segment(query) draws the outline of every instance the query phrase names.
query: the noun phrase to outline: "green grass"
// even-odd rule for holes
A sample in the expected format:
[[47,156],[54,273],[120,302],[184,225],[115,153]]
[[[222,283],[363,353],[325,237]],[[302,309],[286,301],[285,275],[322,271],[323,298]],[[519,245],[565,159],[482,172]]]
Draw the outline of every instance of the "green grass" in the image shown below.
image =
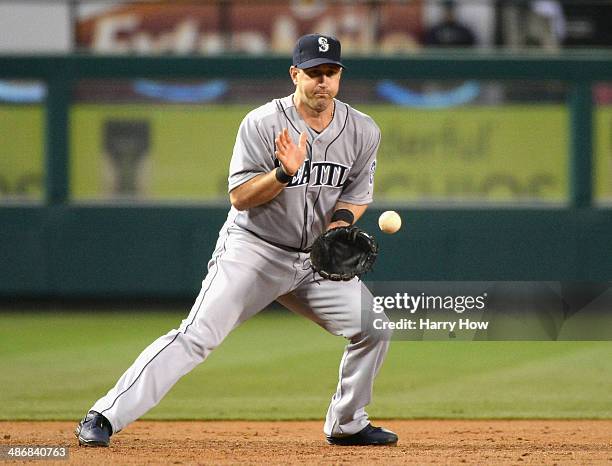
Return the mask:
[[[376,418],[612,418],[612,342],[417,342],[395,341],[375,386],[375,397],[367,412]],[[87,313],[0,313],[0,419],[77,419],[102,395],[106,392],[146,345],[181,322],[183,314],[175,312],[128,312]],[[345,341],[329,334],[305,319],[281,312],[268,312],[255,317],[236,330],[206,362],[178,382],[161,404],[145,416],[150,419],[321,419],[336,385],[337,367]]]

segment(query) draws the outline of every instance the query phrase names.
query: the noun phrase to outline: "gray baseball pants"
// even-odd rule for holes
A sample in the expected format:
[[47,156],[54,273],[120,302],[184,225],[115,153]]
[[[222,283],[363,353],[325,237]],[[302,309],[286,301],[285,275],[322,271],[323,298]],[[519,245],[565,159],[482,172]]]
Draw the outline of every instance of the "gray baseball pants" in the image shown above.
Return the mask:
[[109,392],[95,403],[91,409],[100,412],[110,421],[114,433],[118,432],[153,408],[179,379],[205,360],[233,329],[276,300],[291,310],[312,320],[333,334],[345,337],[348,341],[339,367],[339,381],[328,410],[324,430],[325,435],[346,435],[358,432],[369,423],[365,407],[371,399],[374,380],[388,349],[390,334],[385,331],[371,331],[361,328],[362,296],[371,301],[372,296],[359,279],[343,282],[333,282],[315,277],[309,266],[308,253],[292,252],[271,245],[229,222],[222,229],[199,294],[189,314],[179,327],[160,337],[145,349]]

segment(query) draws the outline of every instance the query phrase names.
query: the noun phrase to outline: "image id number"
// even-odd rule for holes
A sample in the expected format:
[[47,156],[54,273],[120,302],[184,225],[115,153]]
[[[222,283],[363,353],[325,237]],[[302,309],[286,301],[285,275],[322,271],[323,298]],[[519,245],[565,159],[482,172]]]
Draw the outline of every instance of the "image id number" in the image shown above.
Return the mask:
[[21,446],[23,445],[16,446],[2,445],[0,448],[0,459],[14,459],[18,458],[27,459],[40,459],[44,458],[61,459],[67,459],[68,455],[68,448],[56,446]]

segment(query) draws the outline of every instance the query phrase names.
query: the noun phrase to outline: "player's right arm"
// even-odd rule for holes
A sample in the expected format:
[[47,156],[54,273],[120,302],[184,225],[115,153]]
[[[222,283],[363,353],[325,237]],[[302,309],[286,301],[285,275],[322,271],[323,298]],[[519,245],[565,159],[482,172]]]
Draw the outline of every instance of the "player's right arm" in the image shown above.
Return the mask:
[[252,178],[241,185],[233,189],[229,194],[231,204],[238,210],[246,210],[268,202],[276,197],[283,190],[286,185],[278,181],[276,177],[276,170],[264,174],[258,175]]
[[[279,181],[275,168],[270,172],[258,175],[252,178],[230,191],[230,200],[233,206],[239,210],[246,210],[266,203],[275,198],[285,187],[288,183]],[[297,146],[292,140],[286,128],[275,139],[276,150],[275,154],[281,165],[283,172],[290,177],[294,176],[304,162],[306,154],[307,138],[306,133],[301,133]]]

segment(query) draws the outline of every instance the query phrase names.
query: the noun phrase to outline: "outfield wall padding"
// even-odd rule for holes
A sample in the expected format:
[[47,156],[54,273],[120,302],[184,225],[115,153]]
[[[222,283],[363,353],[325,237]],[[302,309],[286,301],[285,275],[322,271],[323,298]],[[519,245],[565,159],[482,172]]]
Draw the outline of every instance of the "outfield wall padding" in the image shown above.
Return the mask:
[[[97,297],[190,298],[197,294],[220,229],[226,217],[227,208],[171,207],[87,207],[62,206],[58,207],[0,208],[0,241],[3,258],[0,262],[0,297]],[[361,227],[376,233],[382,249],[374,271],[367,280],[606,280],[612,278],[612,214],[606,209],[400,209],[404,223],[399,233],[390,236],[379,232],[375,222],[383,209],[371,208],[360,222]]]

